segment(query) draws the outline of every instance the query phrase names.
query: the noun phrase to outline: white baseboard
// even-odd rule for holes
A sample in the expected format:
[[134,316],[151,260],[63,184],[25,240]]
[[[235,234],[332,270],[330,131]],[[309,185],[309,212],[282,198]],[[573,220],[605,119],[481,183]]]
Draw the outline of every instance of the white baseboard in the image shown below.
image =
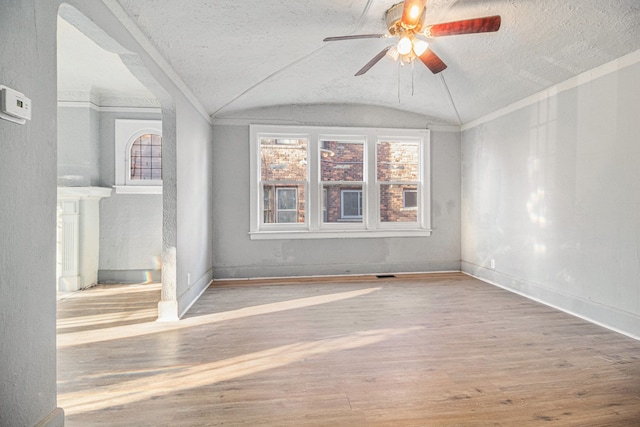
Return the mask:
[[64,427],[64,409],[57,407],[44,418],[37,423],[34,427]]
[[627,312],[593,301],[587,300],[568,294],[562,293],[556,290],[538,283],[534,283],[464,261],[461,262],[461,272],[492,285],[496,286],[587,321],[610,330],[640,341],[640,317],[632,313]]

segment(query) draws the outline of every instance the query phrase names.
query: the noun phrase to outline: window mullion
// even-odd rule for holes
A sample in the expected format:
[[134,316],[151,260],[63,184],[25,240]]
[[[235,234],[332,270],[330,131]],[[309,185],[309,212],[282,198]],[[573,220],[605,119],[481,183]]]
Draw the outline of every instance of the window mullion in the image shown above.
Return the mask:
[[313,231],[319,230],[322,219],[322,193],[319,182],[320,172],[319,161],[320,163],[319,151],[318,132],[311,132],[309,136],[307,156],[308,163],[307,174],[307,191],[308,197],[307,202],[308,228]]
[[376,151],[377,138],[374,133],[368,133],[365,143],[365,173],[363,191],[365,197],[363,201],[365,224],[365,229],[377,229],[379,225],[379,220],[378,191],[376,183],[377,178],[376,169],[377,160]]

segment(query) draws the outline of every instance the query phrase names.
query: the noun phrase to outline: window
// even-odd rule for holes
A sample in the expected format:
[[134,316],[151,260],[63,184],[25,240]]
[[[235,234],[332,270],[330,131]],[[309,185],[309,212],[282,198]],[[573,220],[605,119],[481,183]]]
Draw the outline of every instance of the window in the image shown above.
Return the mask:
[[162,136],[155,134],[144,134],[134,140],[131,146],[129,156],[130,156],[129,169],[129,181],[146,180],[162,180]]
[[362,219],[362,190],[354,190],[343,189],[341,192],[341,217],[344,219]]
[[377,160],[376,165],[379,190],[380,221],[386,223],[417,222],[417,210],[408,211],[404,210],[404,190],[408,187],[416,189],[420,182],[419,172],[420,166],[420,145],[413,141],[401,141],[388,139],[377,142]]
[[259,142],[260,160],[260,176],[259,184],[262,195],[263,225],[267,227],[271,224],[304,224],[306,220],[305,203],[305,190],[307,186],[307,139],[303,136],[297,137],[293,135],[282,136],[262,135]]
[[117,193],[152,194],[162,194],[162,122],[158,120],[130,120],[116,119],[115,124],[115,149],[115,188]]
[[252,239],[363,237],[409,237],[430,235],[429,203],[430,199],[429,172],[429,130],[302,127],[252,125],[250,129],[251,145],[251,220],[250,235]]
[[320,169],[320,182],[326,195],[325,207],[326,215],[323,215],[323,223],[352,222],[363,222],[362,197],[362,192],[364,181],[364,139],[343,136],[324,139],[320,140],[320,151],[319,155]]
[[408,209],[417,208],[417,190],[412,187],[408,187],[403,189],[403,208]]
[[279,187],[272,185],[263,186],[263,195],[264,199],[263,204],[263,221],[265,224],[276,223],[292,223],[297,222],[298,218],[297,202],[298,196],[296,187]]

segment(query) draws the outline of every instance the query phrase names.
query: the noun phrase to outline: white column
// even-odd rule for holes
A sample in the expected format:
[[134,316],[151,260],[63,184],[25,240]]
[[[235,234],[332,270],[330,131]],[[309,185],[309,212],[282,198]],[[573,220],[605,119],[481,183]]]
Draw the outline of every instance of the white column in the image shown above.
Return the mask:
[[79,199],[73,200],[58,200],[58,248],[60,267],[60,276],[58,279],[58,290],[63,291],[70,291],[77,290],[82,288],[82,279],[79,274],[79,223],[80,219],[79,210]]
[[111,188],[91,187],[58,187],[58,269],[57,290],[62,291],[75,291],[94,284],[97,280],[99,243],[99,200],[111,195]]

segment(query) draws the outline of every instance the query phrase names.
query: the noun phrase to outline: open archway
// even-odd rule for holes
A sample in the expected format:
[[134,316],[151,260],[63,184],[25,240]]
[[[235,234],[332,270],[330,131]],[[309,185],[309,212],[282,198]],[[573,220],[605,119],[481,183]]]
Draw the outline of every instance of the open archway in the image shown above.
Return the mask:
[[[165,181],[175,182],[175,119],[173,100],[146,68],[138,55],[124,47],[94,22],[73,6],[61,4],[58,15],[58,222],[57,290],[73,291],[99,283],[163,283],[159,319],[177,319],[175,287],[175,242],[165,236],[176,236],[171,218],[175,218],[175,204],[164,198]],[[131,180],[130,167],[125,165],[131,154],[130,134],[143,134],[149,127],[161,130],[152,134],[162,136],[162,180]]]

